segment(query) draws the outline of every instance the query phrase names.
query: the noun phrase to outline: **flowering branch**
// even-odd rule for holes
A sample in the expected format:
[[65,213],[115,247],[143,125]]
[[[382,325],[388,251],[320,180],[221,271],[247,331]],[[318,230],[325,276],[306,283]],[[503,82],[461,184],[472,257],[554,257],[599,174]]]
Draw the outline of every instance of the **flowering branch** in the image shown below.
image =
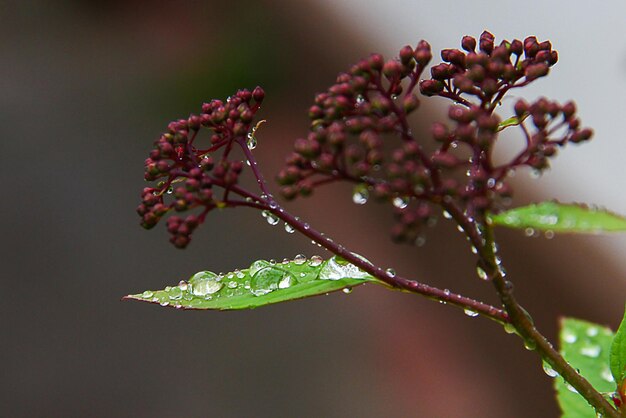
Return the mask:
[[[196,211],[183,219],[176,215],[168,216],[167,227],[175,247],[184,248],[190,243],[192,234],[214,208],[247,206],[260,210],[269,223],[285,222],[291,232],[296,230],[324,248],[393,288],[422,295],[487,317],[514,329],[529,347],[533,348],[603,416],[618,417],[619,413],[578,373],[563,358],[534,326],[528,312],[515,300],[512,283],[505,278],[488,215],[500,211],[509,203],[512,191],[506,177],[519,168],[528,167],[539,172],[546,169],[559,148],[591,139],[592,130],[581,127],[573,102],[562,104],[543,98],[531,103],[519,99],[514,106],[514,116],[504,121],[494,110],[510,90],[523,87],[546,75],[559,58],[549,41],[540,42],[534,37],[496,44],[493,34],[484,31],[479,40],[466,35],[461,42],[462,49],[444,49],[441,53],[442,62],[430,68],[430,79],[420,80],[432,57],[430,45],[424,41],[401,49],[398,58],[385,61],[381,54],[373,54],[339,75],[334,85],[315,97],[315,103],[309,110],[311,124],[308,136],[295,140],[294,149],[277,177],[282,196],[287,199],[311,195],[317,187],[340,181],[355,183],[353,201],[364,205],[372,195],[376,201],[392,204],[396,221],[391,233],[393,241],[420,245],[424,243],[425,228],[436,225],[438,212],[455,221],[465,235],[477,257],[477,271],[479,278],[493,283],[504,309],[403,277],[374,265],[336,243],[286,211],[272,196],[252,152],[256,142],[252,123],[264,97],[263,89],[240,90],[225,102],[214,100],[202,106],[202,113],[170,123],[146,161],[146,181],[158,181],[157,186],[144,188],[138,210],[144,228],[152,228],[169,212]],[[411,132],[407,117],[420,106],[417,86],[422,96],[443,98],[454,102],[447,111],[450,125],[437,122],[432,125],[431,134],[437,145],[432,153]],[[520,129],[526,141],[525,148],[509,161],[497,166],[493,164],[492,154],[500,132],[515,125]],[[235,156],[240,148],[261,193],[246,191],[237,182],[246,165]],[[201,129],[208,131],[211,145],[203,150],[195,144]]]

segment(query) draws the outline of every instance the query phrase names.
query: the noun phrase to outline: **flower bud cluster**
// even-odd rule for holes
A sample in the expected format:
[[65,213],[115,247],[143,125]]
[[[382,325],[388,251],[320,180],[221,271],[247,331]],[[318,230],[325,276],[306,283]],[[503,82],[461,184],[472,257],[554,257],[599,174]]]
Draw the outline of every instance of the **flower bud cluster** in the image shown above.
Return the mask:
[[299,195],[309,195],[317,180],[325,181],[335,178],[359,178],[373,175],[374,172],[391,170],[401,177],[401,171],[413,172],[415,167],[386,166],[383,147],[388,136],[401,134],[406,125],[406,116],[418,108],[420,101],[413,91],[424,68],[432,57],[429,44],[422,40],[416,47],[406,46],[400,50],[398,59],[386,60],[379,54],[374,54],[353,66],[349,72],[340,74],[335,83],[327,91],[316,96],[314,105],[308,111],[312,121],[309,136],[296,140],[293,153],[287,158],[287,165],[277,176],[284,197],[293,198]]
[[[377,53],[353,66],[348,73],[340,74],[335,84],[326,92],[318,95],[309,111],[312,122],[308,136],[296,140],[293,153],[288,156],[285,167],[277,176],[285,198],[310,195],[317,186],[341,179],[357,184],[354,202],[363,204],[369,195],[394,204],[396,222],[391,235],[395,241],[415,242],[421,239],[423,225],[433,224],[432,205],[453,206],[470,217],[483,220],[487,211],[498,211],[510,198],[512,191],[505,178],[513,170],[525,165],[539,171],[548,167],[548,159],[556,154],[556,149],[570,142],[577,143],[590,139],[592,130],[580,128],[573,103],[559,104],[543,98],[529,105],[521,99],[516,103],[514,117],[505,121],[495,113],[496,106],[510,89],[524,86],[547,74],[558,58],[549,41],[539,42],[535,37],[496,43],[493,35],[485,31],[478,40],[466,35],[461,42],[462,49],[446,49],[441,52],[443,63],[431,67],[431,79],[419,82],[419,76],[432,57],[430,46],[422,40],[415,48],[407,46],[400,51],[398,59],[386,61]],[[419,100],[412,90],[418,82],[423,95],[443,97],[454,102],[447,111],[452,127],[442,123],[432,124],[432,135],[438,146],[428,154],[425,146],[412,135],[406,117],[418,107]],[[510,126],[519,126],[526,137],[526,148],[510,161],[497,166],[491,158],[500,132]]]
[[528,37],[523,41],[516,39],[510,42],[505,40],[496,45],[494,36],[485,30],[477,41],[474,37],[464,36],[461,42],[462,49],[445,49],[440,53],[444,62],[431,68],[431,79],[422,81],[420,87],[422,93],[428,96],[436,95],[449,98],[460,98],[463,94],[477,97],[482,104],[488,103],[494,105],[501,100],[501,96],[512,87],[520,87],[548,74],[549,70],[558,60],[558,53],[553,50],[550,41],[539,42],[535,37]]
[[[136,211],[141,217],[141,225],[148,229],[154,227],[164,215],[173,211],[180,212],[197,209],[202,212],[198,215],[189,215],[185,218],[171,215],[167,222],[167,228],[171,235],[170,241],[177,247],[182,248],[186,247],[190,241],[192,233],[197,226],[202,223],[207,212],[224,203],[214,194],[214,188],[219,187],[226,191],[236,184],[244,166],[241,161],[228,159],[234,140],[244,145],[254,117],[264,97],[264,91],[259,87],[251,91],[241,90],[224,102],[216,100],[203,104],[200,115],[191,114],[187,119],[181,119],[170,123],[166,132],[161,134],[145,163],[145,181],[159,181],[156,187],[145,187],[142,193],[142,201]],[[210,145],[203,150],[195,143],[198,132],[203,129],[209,132]],[[215,162],[212,154],[223,148],[222,158]]]

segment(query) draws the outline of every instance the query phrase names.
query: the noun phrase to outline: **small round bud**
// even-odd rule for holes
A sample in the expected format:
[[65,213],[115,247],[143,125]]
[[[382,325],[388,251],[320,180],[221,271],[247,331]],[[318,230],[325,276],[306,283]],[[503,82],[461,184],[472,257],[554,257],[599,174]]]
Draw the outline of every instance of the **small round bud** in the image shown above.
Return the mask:
[[464,50],[468,52],[472,52],[475,51],[476,45],[476,39],[470,36],[464,36],[461,42],[461,46]]
[[399,77],[402,71],[402,66],[399,62],[391,60],[385,63],[382,70],[383,74],[389,79],[393,79]]
[[263,89],[259,86],[258,86],[253,90],[252,95],[252,96],[255,101],[255,102],[260,103],[262,102],[265,96],[265,93]]
[[402,64],[407,65],[411,60],[414,56],[414,52],[411,46],[407,45],[400,50],[399,55],[400,60]]

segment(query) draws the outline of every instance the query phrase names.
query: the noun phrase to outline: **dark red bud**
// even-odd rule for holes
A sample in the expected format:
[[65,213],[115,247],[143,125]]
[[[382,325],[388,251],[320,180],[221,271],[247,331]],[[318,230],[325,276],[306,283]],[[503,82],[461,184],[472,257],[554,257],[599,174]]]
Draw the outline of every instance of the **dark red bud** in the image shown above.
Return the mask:
[[464,36],[461,42],[461,46],[464,50],[468,52],[472,52],[475,50],[476,46],[476,39],[470,36]]

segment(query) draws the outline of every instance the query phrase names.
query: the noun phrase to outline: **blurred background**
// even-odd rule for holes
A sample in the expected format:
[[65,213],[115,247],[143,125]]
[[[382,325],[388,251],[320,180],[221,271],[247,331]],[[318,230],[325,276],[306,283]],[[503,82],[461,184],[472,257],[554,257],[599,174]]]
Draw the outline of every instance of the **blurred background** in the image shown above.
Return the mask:
[[[0,296],[0,416],[14,417],[557,417],[550,380],[542,371],[537,356],[495,324],[414,296],[371,287],[243,312],[183,312],[119,300],[121,296],[178,282],[201,270],[226,271],[247,266],[255,259],[323,254],[307,240],[268,226],[257,212],[241,209],[212,214],[184,252],[169,245],[163,225],[148,233],[139,227],[135,209],[143,183],[143,160],[168,121],[199,111],[201,102],[228,96],[239,88],[263,85],[267,94],[260,116],[269,120],[259,132],[256,153],[269,178],[277,172],[294,139],[307,133],[307,110],[315,94],[333,83],[335,75],[374,50],[391,57],[404,45],[427,39],[435,50],[459,46],[461,36],[491,30],[498,40],[532,36],[551,40],[561,59],[550,74],[519,95],[577,101],[583,123],[596,129],[595,140],[581,147],[569,146],[538,182],[525,172],[515,176],[516,205],[549,198],[596,203],[626,214],[623,119],[626,114],[626,4],[613,0],[595,6],[566,2],[453,2],[325,0],[287,1],[60,1],[0,1],[0,133],[0,176],[7,190],[0,212],[2,281]],[[520,301],[532,313],[541,330],[555,341],[559,315],[576,316],[617,328],[626,294],[626,236],[558,236],[552,240],[525,237],[520,231],[498,230],[503,256]],[[313,199],[287,204],[288,208],[352,250],[408,276],[497,304],[491,287],[475,278],[473,256],[453,225],[442,221],[429,235],[426,247],[395,247],[387,238],[392,221],[390,208],[370,203],[363,207],[352,204],[349,186],[323,188]],[[429,122],[446,114],[442,101],[424,100],[413,130],[428,140]]]

